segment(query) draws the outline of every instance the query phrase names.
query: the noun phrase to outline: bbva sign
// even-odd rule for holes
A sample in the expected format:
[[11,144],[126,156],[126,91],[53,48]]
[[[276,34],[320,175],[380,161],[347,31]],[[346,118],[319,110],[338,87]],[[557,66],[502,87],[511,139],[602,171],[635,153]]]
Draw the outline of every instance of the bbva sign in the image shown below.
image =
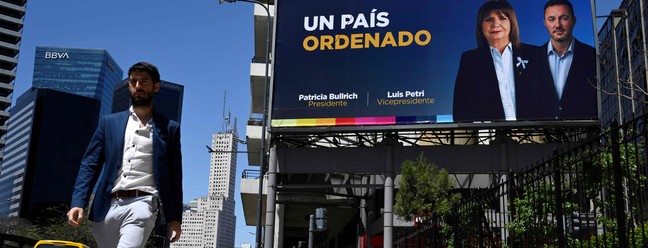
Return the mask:
[[69,58],[69,56],[67,52],[61,52],[63,53],[55,52],[45,52],[45,57],[43,58],[50,59],[65,59]]

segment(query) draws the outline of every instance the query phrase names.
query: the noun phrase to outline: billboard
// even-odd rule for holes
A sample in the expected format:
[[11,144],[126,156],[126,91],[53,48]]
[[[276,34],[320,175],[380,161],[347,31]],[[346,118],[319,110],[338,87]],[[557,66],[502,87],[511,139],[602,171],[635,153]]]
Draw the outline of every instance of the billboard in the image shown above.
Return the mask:
[[[503,122],[514,124],[520,121],[551,120],[596,120],[597,116],[595,58],[590,0],[573,0],[573,36],[577,41],[571,49],[550,62],[547,44],[551,34],[559,36],[570,30],[563,25],[544,25],[544,1],[510,0],[511,11],[517,18],[517,26],[513,17],[490,16],[492,9],[501,14],[502,2],[426,0],[405,1],[393,0],[336,0],[328,1],[298,0],[277,0],[273,81],[271,104],[271,124],[272,128],[434,124],[443,123]],[[492,46],[500,50],[499,40],[490,36],[504,32],[510,40],[513,29],[517,29],[520,43],[513,42],[497,55],[488,48]],[[501,20],[508,21],[508,30],[492,30],[501,28]],[[570,58],[571,69],[562,65],[564,58]],[[481,6],[483,19],[477,22]],[[558,15],[556,21],[563,21],[564,16]],[[477,43],[478,36],[482,39],[482,46]]]

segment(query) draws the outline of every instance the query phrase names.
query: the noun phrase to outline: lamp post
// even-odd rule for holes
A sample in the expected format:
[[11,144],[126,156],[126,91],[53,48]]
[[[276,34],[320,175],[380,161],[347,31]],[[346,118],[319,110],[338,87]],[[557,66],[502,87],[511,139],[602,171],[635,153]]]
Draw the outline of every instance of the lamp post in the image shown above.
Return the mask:
[[[265,166],[265,145],[266,141],[267,113],[267,92],[269,76],[269,50],[271,45],[270,42],[271,23],[270,21],[271,17],[269,7],[265,4],[257,0],[238,0],[242,2],[248,2],[260,5],[265,9],[267,16],[267,32],[266,37],[265,60],[265,73],[263,95],[262,121],[261,132],[260,163],[260,178],[258,190],[258,195],[256,223],[256,241],[255,247],[260,248],[261,246],[262,233],[261,229],[262,213],[263,203],[262,205],[263,195],[263,179],[265,172],[264,168]],[[219,0],[219,3],[227,2],[232,3],[236,2],[237,0]]]

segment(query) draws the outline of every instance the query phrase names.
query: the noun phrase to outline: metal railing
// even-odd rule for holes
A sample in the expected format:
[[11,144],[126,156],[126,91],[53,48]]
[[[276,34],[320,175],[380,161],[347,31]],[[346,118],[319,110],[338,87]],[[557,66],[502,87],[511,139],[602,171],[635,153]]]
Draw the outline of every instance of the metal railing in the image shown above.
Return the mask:
[[[413,227],[396,235],[394,247],[648,247],[648,174],[646,142],[648,134],[645,124],[648,120],[648,116],[644,116],[620,126],[615,126],[581,143],[578,147],[562,152],[555,151],[553,157],[525,171],[508,173],[500,184],[458,204],[450,216]],[[422,244],[421,239],[429,241]]]
[[249,126],[261,126],[262,122],[262,118],[249,118],[247,124]]
[[260,177],[260,170],[256,170],[246,169],[242,172],[242,178],[245,179],[259,179]]

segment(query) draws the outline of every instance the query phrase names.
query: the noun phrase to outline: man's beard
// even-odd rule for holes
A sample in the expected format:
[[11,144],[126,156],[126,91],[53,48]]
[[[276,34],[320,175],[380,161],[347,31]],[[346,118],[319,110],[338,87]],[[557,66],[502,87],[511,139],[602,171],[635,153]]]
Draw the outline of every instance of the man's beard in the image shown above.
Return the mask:
[[133,106],[138,107],[145,106],[149,106],[151,105],[153,100],[153,96],[151,95],[145,94],[144,96],[140,95],[131,95],[131,102]]
[[563,32],[563,36],[562,37],[558,36],[554,36],[552,35],[553,40],[557,41],[558,42],[563,42],[569,40],[570,36],[566,34],[566,30],[564,29],[557,29],[553,31],[552,34],[558,32]]

